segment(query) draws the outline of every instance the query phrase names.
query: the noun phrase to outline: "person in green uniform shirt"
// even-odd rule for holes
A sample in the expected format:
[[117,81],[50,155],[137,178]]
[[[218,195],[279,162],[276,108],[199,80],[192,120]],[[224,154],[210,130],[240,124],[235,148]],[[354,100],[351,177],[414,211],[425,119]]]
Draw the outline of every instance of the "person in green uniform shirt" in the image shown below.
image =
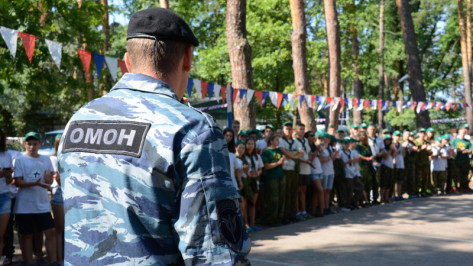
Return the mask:
[[470,163],[471,145],[470,141],[466,140],[465,137],[469,129],[468,124],[463,124],[460,129],[456,138],[450,143],[456,151],[455,164],[456,168],[456,172],[454,177],[455,181],[455,185],[458,189],[459,186],[461,192],[465,192],[468,190]]
[[426,190],[429,188],[430,178],[430,163],[429,156],[431,153],[431,148],[429,142],[425,140],[425,135],[426,130],[424,128],[420,128],[418,134],[418,138],[414,142],[418,150],[416,156],[416,189],[420,197],[421,196],[428,196],[430,192]]

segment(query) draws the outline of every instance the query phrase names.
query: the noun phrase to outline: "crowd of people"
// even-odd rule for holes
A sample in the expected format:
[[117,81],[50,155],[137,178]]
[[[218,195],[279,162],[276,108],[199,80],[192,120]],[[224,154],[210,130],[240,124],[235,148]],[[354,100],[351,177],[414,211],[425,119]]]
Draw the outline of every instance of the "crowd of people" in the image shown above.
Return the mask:
[[385,129],[378,133],[376,125],[363,123],[359,125],[351,125],[347,132],[329,125],[327,130],[314,132],[301,123],[295,125],[291,122],[283,123],[281,130],[267,124],[264,130],[240,130],[240,121],[234,120],[231,128],[226,128],[223,132],[229,149],[230,170],[235,187],[239,190],[241,198],[240,207],[242,211],[245,225],[248,232],[262,230],[256,223],[275,226],[341,212],[346,212],[375,205],[415,198],[469,192],[470,163],[472,152],[468,124],[450,125],[450,133],[440,134],[430,127],[413,130],[407,129],[390,131]]
[[25,153],[6,151],[6,136],[0,129],[0,250],[4,256],[3,265],[9,265],[13,263],[14,245],[14,223],[18,233],[23,262],[26,265],[33,265],[33,254],[39,264],[46,264],[46,258],[43,252],[43,242],[46,249],[48,265],[59,265],[63,263],[64,245],[64,215],[63,200],[56,160],[57,152],[61,135],[56,136],[55,147],[55,153],[51,156],[45,156],[38,153],[41,143],[40,135],[36,132],[30,132],[25,135],[24,143]]

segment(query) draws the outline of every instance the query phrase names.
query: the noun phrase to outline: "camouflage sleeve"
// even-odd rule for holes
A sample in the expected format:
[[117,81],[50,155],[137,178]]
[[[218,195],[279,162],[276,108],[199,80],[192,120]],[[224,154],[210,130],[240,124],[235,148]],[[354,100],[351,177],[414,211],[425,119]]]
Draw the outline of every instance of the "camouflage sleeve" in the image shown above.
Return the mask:
[[176,162],[177,170],[182,179],[180,199],[177,200],[180,207],[178,220],[174,222],[175,229],[179,236],[179,248],[186,265],[232,265],[239,264],[244,265],[250,248],[250,242],[242,221],[241,213],[238,207],[238,194],[232,183],[228,168],[228,156],[222,133],[219,129],[212,128],[198,135],[189,143],[185,144],[180,153]]

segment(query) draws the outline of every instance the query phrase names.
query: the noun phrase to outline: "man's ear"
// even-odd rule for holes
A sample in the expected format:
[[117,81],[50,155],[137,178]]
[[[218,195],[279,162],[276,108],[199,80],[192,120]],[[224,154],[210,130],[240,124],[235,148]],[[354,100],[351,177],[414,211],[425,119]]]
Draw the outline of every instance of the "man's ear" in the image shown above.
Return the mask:
[[124,57],[125,61],[125,64],[129,72],[131,72],[130,64],[130,60],[128,52],[126,52]]
[[185,51],[183,57],[183,70],[186,72],[190,72],[191,68],[192,60],[192,46],[188,46]]

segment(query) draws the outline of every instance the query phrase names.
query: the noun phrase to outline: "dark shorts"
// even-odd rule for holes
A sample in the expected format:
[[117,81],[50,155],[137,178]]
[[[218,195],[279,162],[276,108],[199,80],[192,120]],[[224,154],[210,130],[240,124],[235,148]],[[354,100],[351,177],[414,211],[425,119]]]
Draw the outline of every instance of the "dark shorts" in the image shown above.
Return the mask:
[[396,183],[403,184],[405,180],[405,170],[404,168],[402,169],[397,168],[393,170],[394,175],[394,179]]
[[54,228],[55,224],[50,212],[45,213],[31,214],[16,214],[15,217],[19,233],[24,235],[27,234],[32,234],[35,230],[40,231],[44,231],[48,229]]
[[380,186],[383,189],[390,189],[394,183],[393,176],[393,169],[390,168],[384,165],[381,166]]
[[299,174],[299,186],[309,186],[311,182],[311,175],[303,175]]

